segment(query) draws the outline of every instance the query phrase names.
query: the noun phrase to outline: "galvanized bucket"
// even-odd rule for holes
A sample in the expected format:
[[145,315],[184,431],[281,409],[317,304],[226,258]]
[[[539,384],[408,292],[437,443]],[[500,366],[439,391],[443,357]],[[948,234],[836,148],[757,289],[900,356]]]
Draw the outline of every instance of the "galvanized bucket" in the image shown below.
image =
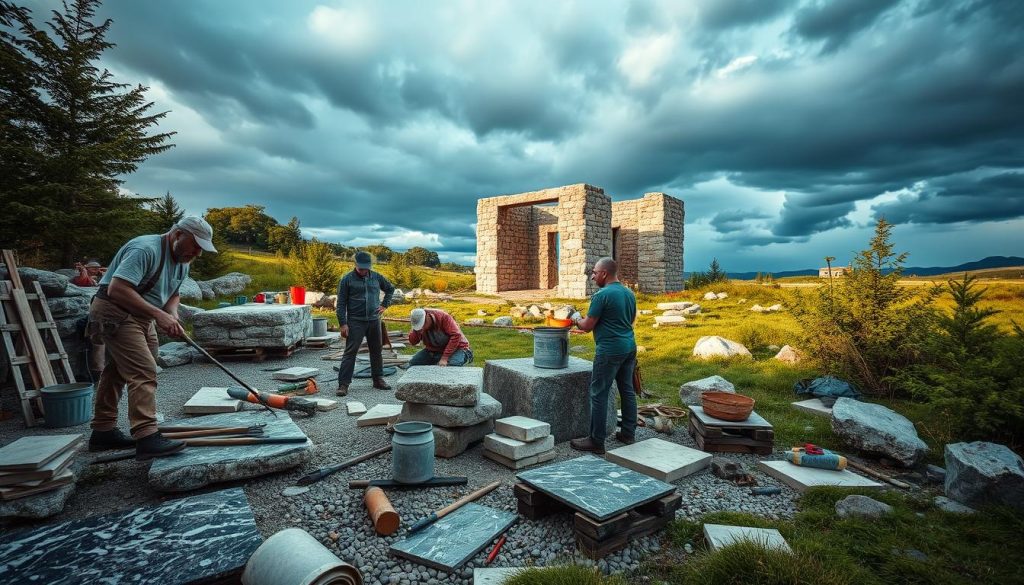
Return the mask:
[[312,319],[312,337],[323,337],[327,335],[328,322],[327,318],[317,317]]
[[424,482],[434,477],[434,464],[435,446],[431,423],[416,421],[411,421],[395,424],[392,442],[392,479],[400,483],[415,484]]
[[568,353],[569,329],[560,327],[538,327],[533,330],[534,344],[534,365],[539,368],[560,369],[568,367]]

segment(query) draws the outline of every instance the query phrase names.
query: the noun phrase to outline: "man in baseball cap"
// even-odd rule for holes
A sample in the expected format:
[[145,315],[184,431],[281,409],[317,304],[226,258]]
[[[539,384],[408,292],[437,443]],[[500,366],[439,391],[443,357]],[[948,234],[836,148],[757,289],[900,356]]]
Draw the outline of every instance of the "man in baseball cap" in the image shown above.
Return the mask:
[[355,269],[341,277],[337,292],[336,311],[341,335],[347,341],[339,369],[337,395],[346,396],[354,373],[356,358],[363,339],[367,340],[374,389],[391,390],[390,385],[384,380],[382,350],[383,337],[380,317],[391,303],[395,288],[384,276],[372,270],[372,257],[368,252],[360,251],[354,255]]
[[422,340],[425,346],[410,359],[410,365],[465,366],[473,361],[473,354],[467,339],[452,316],[439,309],[429,309],[417,308],[412,310],[410,317],[411,329],[409,336],[410,345],[416,345]]
[[201,217],[195,216],[188,216],[179,221],[174,228],[190,233],[194,237],[195,241],[202,249],[207,252],[218,253],[212,242],[213,234],[213,230],[209,223]]

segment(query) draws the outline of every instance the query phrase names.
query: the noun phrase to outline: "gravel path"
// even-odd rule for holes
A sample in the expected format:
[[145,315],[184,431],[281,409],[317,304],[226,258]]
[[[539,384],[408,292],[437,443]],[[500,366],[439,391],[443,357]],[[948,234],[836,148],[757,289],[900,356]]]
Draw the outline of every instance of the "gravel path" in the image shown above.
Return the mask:
[[[247,494],[259,529],[265,538],[286,527],[302,527],[342,558],[360,568],[367,584],[471,583],[473,567],[482,566],[489,546],[452,575],[388,555],[388,546],[399,537],[376,537],[362,502],[362,490],[347,489],[349,479],[390,477],[390,457],[381,456],[338,473],[314,485],[303,495],[287,498],[279,494],[305,473],[388,444],[391,439],[382,426],[358,428],[345,411],[344,400],[362,401],[368,408],[383,402],[396,403],[393,392],[373,391],[368,380],[354,380],[347,398],[340,398],[340,408],[311,417],[292,417],[315,444],[311,462],[304,468],[240,482]],[[405,525],[492,481],[501,480],[503,485],[478,501],[483,505],[515,511],[514,472],[483,457],[481,443],[454,459],[436,459],[436,475],[470,477],[468,486],[386,491]],[[156,504],[184,494],[163,495],[148,488],[145,464],[126,461],[89,468],[62,514],[46,521],[57,522]],[[770,518],[791,518],[797,493],[763,474],[755,473],[760,485],[782,487],[781,495],[753,497],[748,490],[717,478],[707,470],[675,482],[684,498],[678,518],[697,518],[709,512],[727,510],[747,512]],[[491,566],[504,567],[557,564],[576,556],[569,514],[537,521],[521,518],[507,533],[507,542]],[[184,403],[200,386],[228,386],[232,381],[212,364],[193,364],[164,370],[159,376],[158,407],[168,421],[189,419],[180,413]],[[300,350],[286,360],[258,363],[230,362],[227,367],[259,389],[272,389],[277,384],[263,368],[290,366],[320,367],[323,396],[334,398],[334,361],[323,361],[324,350]],[[603,571],[619,573],[635,570],[646,555],[662,550],[663,533],[640,540],[596,563]],[[29,434],[89,433],[88,425],[67,429],[25,429],[20,416],[0,422],[0,445]],[[678,430],[671,436],[656,436],[695,448],[686,431]],[[557,462],[579,456],[564,443],[556,445]],[[4,410],[17,413],[13,390],[2,392]],[[4,531],[35,525],[25,521],[0,521]],[[753,471],[756,455],[730,455]],[[638,429],[639,440],[655,436],[652,430]],[[218,484],[201,490],[207,492],[227,488],[231,484]],[[128,428],[122,402],[121,429]],[[392,386],[402,373],[389,377]],[[618,446],[612,439],[609,448]]]

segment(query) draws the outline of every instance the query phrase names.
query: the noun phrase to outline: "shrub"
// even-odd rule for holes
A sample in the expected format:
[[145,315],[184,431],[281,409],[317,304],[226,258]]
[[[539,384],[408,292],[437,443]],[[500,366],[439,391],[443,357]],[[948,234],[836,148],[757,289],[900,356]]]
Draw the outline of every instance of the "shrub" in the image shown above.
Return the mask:
[[671,581],[675,583],[711,585],[802,585],[852,585],[855,581],[844,567],[831,567],[827,559],[798,550],[791,553],[773,549],[767,549],[759,543],[748,541],[741,541],[711,553],[700,554],[682,566]]
[[538,568],[528,568],[509,577],[503,582],[507,585],[624,585],[625,582],[616,576],[603,576],[596,568],[577,565],[567,565]]
[[403,254],[393,254],[387,264],[383,267],[381,271],[395,287],[400,288],[406,291],[421,286],[422,278],[419,272],[415,269],[409,266]]
[[708,272],[701,272],[699,271],[690,273],[686,283],[685,288],[690,289],[698,289],[718,283],[728,282],[727,274],[722,270],[716,258],[712,260]]
[[446,291],[448,287],[448,281],[442,278],[434,278],[431,283],[433,291],[438,293]]
[[331,247],[325,243],[314,239],[301,246],[292,249],[290,260],[292,270],[298,285],[303,286],[309,290],[328,293],[337,288],[342,269],[332,253]]

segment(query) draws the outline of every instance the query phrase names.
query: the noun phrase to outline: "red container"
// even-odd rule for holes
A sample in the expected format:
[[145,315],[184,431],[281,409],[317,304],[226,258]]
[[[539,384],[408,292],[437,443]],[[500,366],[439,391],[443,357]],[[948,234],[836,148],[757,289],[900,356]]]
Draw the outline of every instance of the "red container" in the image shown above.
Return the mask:
[[256,303],[264,303],[265,301],[265,297],[264,293],[260,292],[262,293],[257,293],[254,297],[253,302]]
[[291,303],[297,305],[305,304],[305,296],[306,288],[299,286],[291,286],[290,291]]

